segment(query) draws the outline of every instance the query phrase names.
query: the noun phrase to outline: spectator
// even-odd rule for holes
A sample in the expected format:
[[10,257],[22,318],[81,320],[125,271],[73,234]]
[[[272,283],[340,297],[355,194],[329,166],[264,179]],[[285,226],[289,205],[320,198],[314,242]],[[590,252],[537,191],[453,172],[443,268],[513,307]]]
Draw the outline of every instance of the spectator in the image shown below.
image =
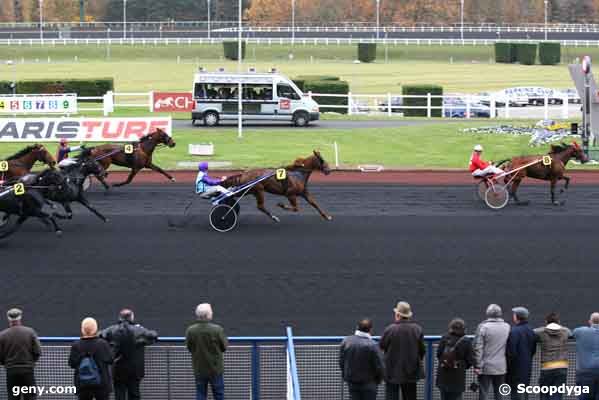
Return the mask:
[[[0,332],[0,365],[3,365],[6,371],[6,381],[8,393],[8,399],[13,400],[20,400],[21,396],[14,395],[19,392],[13,388],[25,386],[35,386],[34,367],[41,354],[41,347],[37,336],[34,330],[26,326],[22,325],[22,310],[14,308],[7,311],[8,328]],[[26,400],[35,399],[35,395],[24,395],[21,397]]]
[[207,399],[208,383],[211,386],[214,400],[224,400],[224,382],[223,378],[224,368],[224,363],[223,354],[226,350],[229,343],[222,327],[211,322],[213,317],[213,312],[210,304],[205,303],[197,306],[196,311],[197,321],[190,326],[186,332],[186,344],[187,348],[191,354],[197,389],[197,400],[203,400]]
[[[572,334],[569,329],[560,325],[559,315],[556,313],[551,313],[545,318],[546,326],[534,330],[538,343],[540,343],[541,357],[541,368],[539,382],[539,386],[559,386],[566,383],[567,379],[567,371],[569,366],[568,355],[568,339]],[[548,394],[540,393],[540,400],[562,400],[562,394],[557,393],[551,396]]]
[[145,346],[154,344],[158,336],[156,332],[149,330],[134,322],[135,318],[133,311],[128,309],[122,309],[119,314],[119,322],[107,328],[101,332],[99,336],[109,342],[113,349],[114,358],[113,377],[115,396],[115,400],[137,400],[141,398],[140,391],[140,385],[141,381],[145,375]]
[[513,400],[525,399],[529,398],[527,394],[519,394],[517,388],[519,384],[529,385],[530,381],[532,366],[532,360],[536,351],[536,338],[534,332],[528,325],[529,311],[523,307],[516,307],[512,309],[514,326],[511,329],[507,343],[507,360],[508,364],[506,380],[511,385],[511,396]]
[[442,338],[437,349],[437,353],[438,363],[436,384],[440,391],[441,395],[441,400],[460,400],[466,388],[466,370],[472,366],[474,362],[473,355],[472,341],[465,336],[465,322],[461,319],[457,318],[450,321],[448,333]]
[[501,307],[495,304],[492,304],[487,307],[486,313],[487,319],[478,325],[474,342],[475,368],[474,372],[478,375],[479,387],[479,400],[487,400],[492,385],[495,400],[502,400],[503,398],[499,392],[499,386],[505,382],[505,376],[507,368],[506,353],[506,346],[510,330],[510,325],[503,320]]
[[413,313],[409,304],[405,302],[399,302],[394,310],[395,314],[395,321],[385,329],[381,339],[380,346],[384,352],[385,366],[386,400],[399,400],[401,392],[403,400],[417,400],[417,382],[424,377],[423,358],[425,354],[425,347],[422,327],[412,320]]
[[590,394],[582,394],[578,400],[599,400],[599,312],[595,312],[590,316],[589,327],[579,327],[574,330],[573,335],[576,340],[576,353],[577,357],[576,376],[576,382],[577,386],[589,386]]
[[339,364],[343,374],[343,379],[348,385],[351,400],[376,400],[378,385],[382,382],[384,370],[382,356],[377,344],[373,341],[371,336],[372,330],[372,322],[368,319],[364,319],[358,323],[358,327],[353,336],[346,337],[341,344],[339,356]]
[[110,366],[113,362],[113,358],[110,346],[107,342],[97,336],[98,328],[96,320],[88,317],[83,320],[81,324],[81,339],[74,343],[71,348],[69,359],[69,366],[74,369],[74,382],[77,389],[77,395],[80,400],[108,400],[112,389],[110,374]]

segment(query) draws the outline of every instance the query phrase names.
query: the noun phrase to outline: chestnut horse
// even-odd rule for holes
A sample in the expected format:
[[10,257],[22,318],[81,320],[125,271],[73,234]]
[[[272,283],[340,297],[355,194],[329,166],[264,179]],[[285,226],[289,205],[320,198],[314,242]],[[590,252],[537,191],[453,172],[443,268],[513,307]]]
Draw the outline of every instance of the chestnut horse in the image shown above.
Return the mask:
[[[265,192],[273,194],[287,197],[290,205],[279,203],[278,206],[283,209],[294,212],[299,212],[297,200],[298,196],[304,198],[311,206],[315,208],[324,219],[329,221],[332,220],[332,216],[328,215],[321,209],[312,196],[308,189],[308,184],[311,174],[315,171],[320,171],[327,175],[331,172],[328,163],[324,160],[319,152],[315,150],[312,155],[304,159],[300,158],[296,159],[292,165],[283,168],[287,171],[285,179],[280,180],[273,176],[253,186],[248,192],[254,195],[257,201],[257,208],[271,218],[274,222],[280,222],[279,218],[265,208]],[[221,185],[228,188],[233,187],[240,186],[258,178],[273,172],[272,170],[259,169],[252,170],[226,178]]]
[[38,144],[34,144],[25,148],[4,160],[8,163],[8,171],[0,171],[0,183],[9,181],[29,174],[34,164],[39,161],[44,163],[52,168],[56,165],[56,161],[44,145]]
[[[564,205],[565,201],[560,202],[556,201],[555,190],[556,185],[559,180],[565,180],[565,185],[560,193],[564,192],[568,189],[571,177],[565,176],[565,168],[569,160],[574,158],[581,162],[587,162],[588,158],[578,143],[574,142],[570,145],[563,143],[559,145],[552,145],[548,154],[551,158],[551,165],[545,165],[541,162],[534,164],[523,169],[511,176],[506,176],[506,182],[511,179],[511,184],[509,189],[510,195],[518,204],[528,204],[528,202],[521,202],[516,193],[521,182],[526,177],[530,177],[536,179],[550,181],[551,199],[552,204],[557,205]],[[540,159],[542,157],[535,154],[531,156],[525,156],[515,157],[510,160],[508,169],[512,170]]]
[[[160,173],[169,179],[174,182],[175,178],[170,175],[152,162],[153,153],[157,146],[163,144],[170,148],[175,147],[176,144],[171,137],[161,129],[157,130],[142,137],[133,147],[133,151],[130,155],[125,152],[125,146],[118,144],[107,144],[98,146],[91,149],[91,153],[101,165],[104,170],[108,170],[109,166],[112,164],[132,169],[127,179],[123,182],[112,185],[117,187],[129,184],[140,170],[147,168]],[[97,177],[106,189],[110,189],[108,185],[102,177]]]

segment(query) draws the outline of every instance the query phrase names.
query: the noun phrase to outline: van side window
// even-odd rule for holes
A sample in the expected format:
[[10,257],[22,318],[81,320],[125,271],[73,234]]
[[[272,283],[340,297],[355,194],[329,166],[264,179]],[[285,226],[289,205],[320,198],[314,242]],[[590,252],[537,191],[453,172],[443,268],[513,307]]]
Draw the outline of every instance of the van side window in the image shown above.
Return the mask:
[[286,98],[294,100],[300,100],[299,96],[291,86],[284,84],[277,84],[277,93],[278,97]]

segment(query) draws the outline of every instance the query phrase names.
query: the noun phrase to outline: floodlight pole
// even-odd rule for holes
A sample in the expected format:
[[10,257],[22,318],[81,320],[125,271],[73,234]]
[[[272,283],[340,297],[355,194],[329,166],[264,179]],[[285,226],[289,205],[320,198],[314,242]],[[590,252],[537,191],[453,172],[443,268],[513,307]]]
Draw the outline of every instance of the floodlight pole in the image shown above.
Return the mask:
[[123,39],[126,39],[126,14],[127,4],[127,0],[123,0]]
[[582,63],[582,67],[584,74],[584,82],[585,86],[583,108],[583,126],[584,128],[582,137],[583,147],[584,152],[588,157],[589,149],[590,127],[590,114],[591,102],[590,85],[591,63],[591,59],[589,56],[585,56]]
[[376,0],[376,39],[378,40],[380,37],[380,0]]
[[292,10],[292,32],[291,31],[292,37],[292,46],[295,42],[295,0],[291,0]]
[[40,41],[43,43],[43,0],[39,0],[38,5],[39,3],[39,14],[40,32]]
[[460,29],[461,39],[463,42],[464,38],[464,0],[461,0],[460,3],[461,4],[460,17],[461,22],[460,23]]
[[544,13],[545,17],[544,28],[544,38],[546,42],[548,39],[548,0],[544,0]]
[[[238,74],[242,73],[242,14],[242,0],[239,0],[238,5],[238,51],[237,55],[238,61]],[[241,76],[239,76],[238,91],[238,137],[239,139],[243,138],[242,115],[243,111],[242,94],[242,89]]]
[[211,39],[211,0],[207,0],[207,18],[208,22],[207,35],[208,39]]

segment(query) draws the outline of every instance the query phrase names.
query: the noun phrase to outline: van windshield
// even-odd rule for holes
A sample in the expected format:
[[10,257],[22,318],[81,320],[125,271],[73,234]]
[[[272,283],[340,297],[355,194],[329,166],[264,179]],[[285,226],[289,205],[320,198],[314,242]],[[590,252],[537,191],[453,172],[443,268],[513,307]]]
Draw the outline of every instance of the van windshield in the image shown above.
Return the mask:
[[300,100],[300,96],[299,95],[291,86],[287,84],[280,83],[278,84],[277,85],[277,96],[280,98],[287,98],[293,100]]

